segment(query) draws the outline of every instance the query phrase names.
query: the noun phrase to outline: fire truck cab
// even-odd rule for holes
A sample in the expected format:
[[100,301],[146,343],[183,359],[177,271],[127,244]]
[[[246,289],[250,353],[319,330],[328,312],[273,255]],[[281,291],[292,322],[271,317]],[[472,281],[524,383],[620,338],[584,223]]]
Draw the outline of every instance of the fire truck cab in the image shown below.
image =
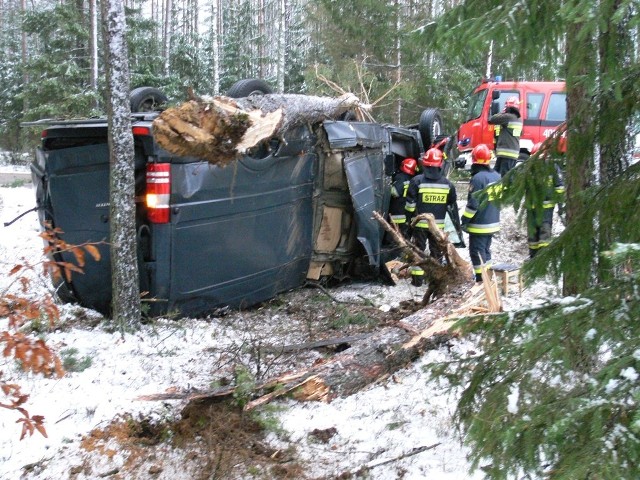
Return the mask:
[[484,80],[479,86],[475,88],[469,99],[465,122],[460,126],[457,135],[457,144],[459,155],[455,162],[456,167],[461,168],[470,161],[471,150],[477,145],[483,143],[494,149],[494,126],[488,123],[488,119],[494,114],[502,111],[506,100],[512,96],[517,96],[520,101],[520,111],[523,121],[523,129],[520,139],[520,149],[522,154],[528,154],[535,143],[543,141],[550,136],[566,119],[566,102],[565,81],[551,82],[503,81],[499,79],[490,81]]

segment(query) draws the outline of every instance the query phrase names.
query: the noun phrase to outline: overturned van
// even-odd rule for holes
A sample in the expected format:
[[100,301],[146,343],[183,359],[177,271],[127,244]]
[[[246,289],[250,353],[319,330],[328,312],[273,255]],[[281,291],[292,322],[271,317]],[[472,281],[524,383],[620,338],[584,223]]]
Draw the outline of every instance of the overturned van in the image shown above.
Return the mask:
[[[158,112],[132,113],[135,154],[137,245],[140,290],[152,316],[172,312],[198,316],[221,306],[240,308],[250,306],[310,281],[378,276],[383,272],[387,249],[383,227],[372,217],[372,211],[387,212],[390,177],[404,156],[419,157],[424,148],[418,130],[363,122],[328,121],[312,126],[298,126],[279,139],[273,139],[226,167],[214,166],[201,159],[175,156],[162,149],[153,139],[152,123]],[[109,156],[106,118],[74,121],[43,121],[42,141],[31,167],[41,222],[60,228],[67,243],[106,242],[110,239],[109,198]],[[99,243],[102,261],[88,260],[83,272],[58,285],[61,298],[110,314],[112,301],[110,249],[106,243]],[[146,198],[165,194],[165,201],[148,204]],[[73,261],[69,253],[55,253],[57,260]]]

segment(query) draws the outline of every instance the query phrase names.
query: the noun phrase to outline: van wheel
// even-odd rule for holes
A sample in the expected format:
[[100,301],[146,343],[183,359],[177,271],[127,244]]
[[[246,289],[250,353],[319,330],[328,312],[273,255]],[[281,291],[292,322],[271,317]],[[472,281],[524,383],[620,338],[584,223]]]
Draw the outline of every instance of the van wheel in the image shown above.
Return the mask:
[[437,108],[427,108],[421,114],[418,128],[422,139],[425,150],[429,149],[437,136],[441,134],[443,130],[443,123],[441,115]]
[[228,97],[235,98],[242,98],[256,95],[260,95],[273,93],[271,86],[266,81],[259,79],[244,79],[236,82],[229,88],[226,94]]
[[132,112],[151,112],[160,110],[160,107],[165,104],[168,100],[165,94],[158,89],[151,87],[139,87],[131,91],[130,96],[130,104]]

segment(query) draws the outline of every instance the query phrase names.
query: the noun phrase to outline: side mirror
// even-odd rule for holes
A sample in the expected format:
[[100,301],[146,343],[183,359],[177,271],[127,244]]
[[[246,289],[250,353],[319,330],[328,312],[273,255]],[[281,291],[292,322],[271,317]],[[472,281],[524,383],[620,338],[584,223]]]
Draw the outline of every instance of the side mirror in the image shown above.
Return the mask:
[[500,98],[501,92],[498,90],[493,90],[492,93],[492,100],[496,100]]
[[490,109],[490,114],[493,115],[499,112],[499,101],[495,100],[493,101],[492,101]]

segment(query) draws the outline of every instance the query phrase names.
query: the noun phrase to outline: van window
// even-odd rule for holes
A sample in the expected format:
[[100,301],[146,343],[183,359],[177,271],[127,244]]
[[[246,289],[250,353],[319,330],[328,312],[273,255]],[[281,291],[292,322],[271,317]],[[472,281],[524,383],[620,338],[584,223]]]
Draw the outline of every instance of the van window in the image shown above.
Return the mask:
[[550,97],[549,104],[547,110],[547,116],[546,120],[551,121],[564,121],[566,118],[566,93],[552,93]]
[[540,118],[541,109],[544,98],[544,93],[528,93],[526,97],[527,99],[526,104],[527,118],[530,119],[535,120]]
[[484,103],[488,93],[488,89],[484,89],[475,93],[470,96],[469,101],[467,113],[467,120],[469,120],[477,118],[481,115]]

